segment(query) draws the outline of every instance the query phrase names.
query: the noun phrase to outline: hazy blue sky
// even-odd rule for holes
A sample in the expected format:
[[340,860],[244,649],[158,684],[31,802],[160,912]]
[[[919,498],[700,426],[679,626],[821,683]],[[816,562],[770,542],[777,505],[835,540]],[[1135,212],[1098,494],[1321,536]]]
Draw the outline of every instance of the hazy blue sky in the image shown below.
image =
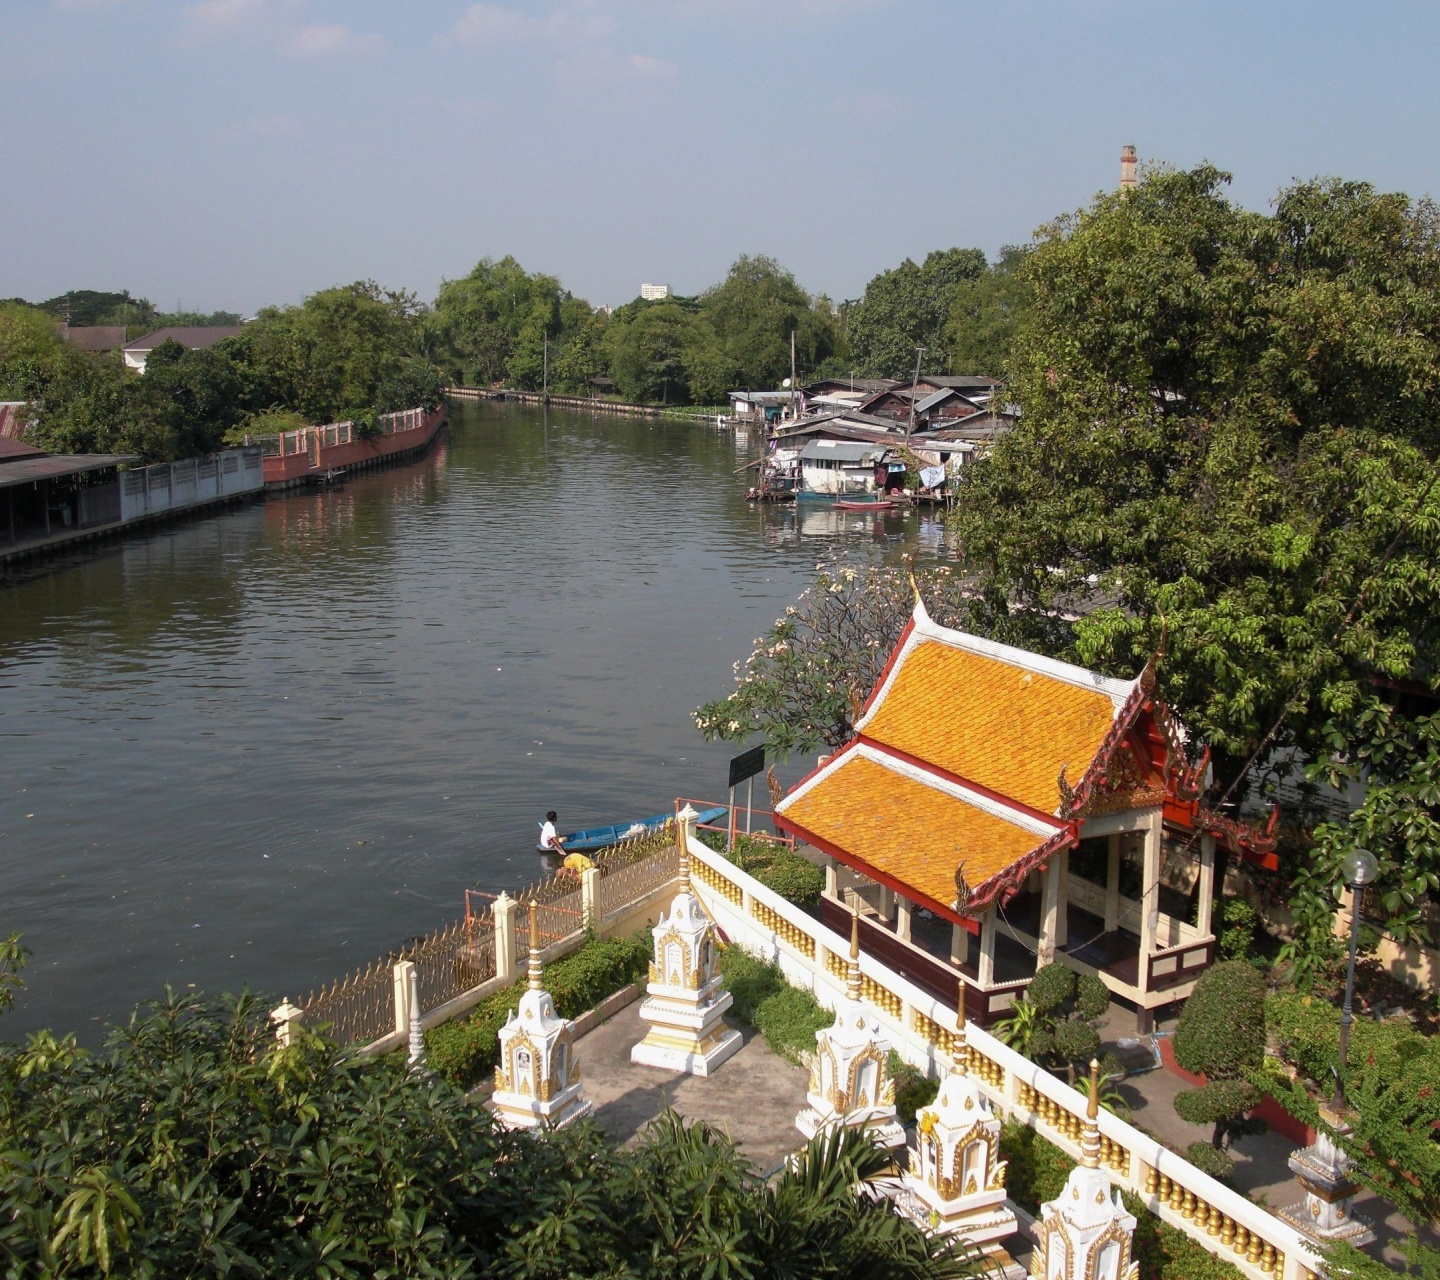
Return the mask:
[[990,253],[1117,181],[1120,145],[1135,142],[1143,159],[1188,165],[1207,158],[1235,173],[1235,198],[1261,209],[1292,178],[1334,173],[1420,196],[1436,191],[1440,149],[1440,5],[1413,3],[1235,0],[514,0],[489,5],[440,0],[0,0],[0,296],[44,297],[72,288],[130,289],[166,307],[248,310],[365,276],[432,297],[440,279],[462,275],[481,257],[512,254],[595,302],[625,302],[645,279],[693,293],[717,281],[739,252],[774,254],[811,290],[856,297],[875,271],[937,247],[978,245]]

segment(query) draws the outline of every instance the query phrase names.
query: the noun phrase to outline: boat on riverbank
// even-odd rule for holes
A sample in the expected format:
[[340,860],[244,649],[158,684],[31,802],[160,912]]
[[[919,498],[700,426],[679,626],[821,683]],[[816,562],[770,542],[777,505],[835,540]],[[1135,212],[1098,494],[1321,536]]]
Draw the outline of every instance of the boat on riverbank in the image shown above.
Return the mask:
[[896,509],[898,504],[895,500],[877,498],[875,499],[844,499],[833,502],[833,506],[840,510],[865,512],[878,511],[888,511]]
[[[629,823],[620,823],[583,829],[560,835],[565,848],[568,852],[587,852],[608,847],[626,839],[632,839],[659,829],[674,818],[673,812],[668,812]],[[697,816],[697,824],[703,826],[716,824],[728,811],[725,806],[712,806],[701,811]]]

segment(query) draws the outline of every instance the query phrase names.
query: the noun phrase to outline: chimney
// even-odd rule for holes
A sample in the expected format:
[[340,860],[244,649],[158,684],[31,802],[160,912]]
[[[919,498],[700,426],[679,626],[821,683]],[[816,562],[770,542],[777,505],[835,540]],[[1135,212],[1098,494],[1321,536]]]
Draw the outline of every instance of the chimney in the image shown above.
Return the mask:
[[1134,145],[1126,145],[1122,147],[1120,188],[1123,193],[1129,192],[1137,185],[1136,170],[1137,166],[1136,149]]

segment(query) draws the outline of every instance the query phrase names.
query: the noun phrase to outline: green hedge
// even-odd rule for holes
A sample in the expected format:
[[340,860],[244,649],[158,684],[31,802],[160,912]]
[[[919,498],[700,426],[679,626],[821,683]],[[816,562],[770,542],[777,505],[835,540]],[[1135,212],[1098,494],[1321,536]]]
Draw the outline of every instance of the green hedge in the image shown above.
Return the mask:
[[[573,1018],[597,1005],[601,1000],[647,975],[652,946],[648,928],[630,938],[590,939],[580,949],[546,967],[545,984],[561,1017]],[[511,987],[492,994],[467,1015],[436,1027],[425,1033],[427,1064],[444,1080],[460,1087],[471,1088],[499,1063],[498,1032],[518,1004],[526,985],[524,978]]]
[[801,1053],[814,1053],[816,1032],[832,1024],[834,1016],[821,1007],[811,993],[790,986],[778,966],[761,960],[733,945],[723,951],[720,963],[725,985],[732,997],[734,1014],[760,1031],[773,1051],[790,1062],[799,1064]]
[[[776,893],[797,905],[808,908],[817,905],[823,893],[825,879],[823,870],[785,846],[752,836],[737,834],[734,847],[729,856],[736,866]],[[725,852],[726,836],[717,832],[702,833],[703,842],[718,852]]]
[[[1127,1210],[1137,1218],[1132,1255],[1139,1264],[1140,1280],[1244,1280],[1238,1269],[1183,1232],[1152,1215],[1138,1196],[1124,1191],[1123,1197]],[[1058,1198],[1074,1162],[1064,1151],[1023,1124],[1010,1120],[1001,1127],[1001,1156],[1008,1161],[1006,1184],[1009,1198],[1032,1214],[1038,1214],[1040,1204]]]

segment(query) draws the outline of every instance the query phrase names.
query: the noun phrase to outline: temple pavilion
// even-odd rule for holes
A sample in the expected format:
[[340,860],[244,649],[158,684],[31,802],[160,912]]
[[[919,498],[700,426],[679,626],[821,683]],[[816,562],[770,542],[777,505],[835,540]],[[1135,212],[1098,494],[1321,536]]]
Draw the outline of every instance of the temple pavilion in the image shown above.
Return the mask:
[[1149,1029],[1155,1008],[1185,997],[1214,958],[1213,907],[1227,857],[1273,866],[1274,813],[1265,829],[1220,816],[1200,803],[1209,754],[1192,759],[1182,730],[1157,695],[1152,667],[1124,681],[933,623],[918,596],[915,610],[856,724],[854,738],[797,786],[776,808],[778,826],[828,855],[823,920],[844,933],[851,901],[862,911],[862,946],[937,998],[954,1002],[963,988],[968,1017],[984,1026],[1013,1005],[1039,966],[1054,960],[1098,976],[1113,993],[1135,1006],[1140,1029]]

